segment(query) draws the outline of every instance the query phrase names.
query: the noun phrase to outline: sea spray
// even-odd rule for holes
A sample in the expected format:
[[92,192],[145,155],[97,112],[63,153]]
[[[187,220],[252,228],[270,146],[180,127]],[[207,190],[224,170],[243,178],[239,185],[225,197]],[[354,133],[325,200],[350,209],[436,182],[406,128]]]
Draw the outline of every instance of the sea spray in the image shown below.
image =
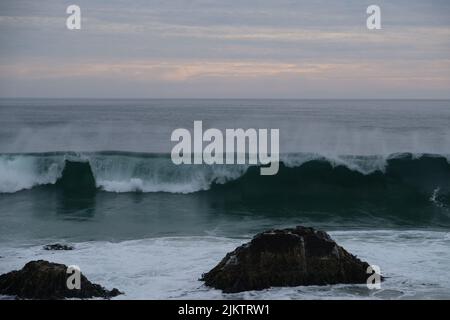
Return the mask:
[[[177,165],[204,164],[212,165],[213,164],[242,165],[247,164],[254,165],[261,164],[270,166],[260,168],[260,175],[273,175],[277,174],[279,166],[279,129],[270,129],[270,141],[268,141],[269,129],[261,129],[257,130],[252,128],[246,130],[242,129],[225,129],[225,139],[221,130],[213,128],[208,129],[203,133],[203,125],[202,121],[194,121],[194,125],[193,136],[188,129],[180,128],[176,129],[172,132],[171,139],[172,142],[178,142],[173,148],[171,154],[172,162]],[[203,148],[203,142],[208,142],[210,143]],[[268,149],[270,144],[270,154]],[[248,152],[246,148],[248,144]]]

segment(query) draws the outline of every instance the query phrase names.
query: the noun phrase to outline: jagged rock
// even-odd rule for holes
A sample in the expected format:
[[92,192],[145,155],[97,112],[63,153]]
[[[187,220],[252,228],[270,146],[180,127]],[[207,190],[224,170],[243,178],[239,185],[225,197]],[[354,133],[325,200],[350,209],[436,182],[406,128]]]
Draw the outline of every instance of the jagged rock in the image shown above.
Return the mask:
[[44,246],[44,250],[54,251],[65,250],[72,250],[75,248],[72,246],[63,244],[55,243],[57,244],[52,244],[46,245]]
[[228,253],[220,263],[207,273],[202,275],[202,279],[206,285],[229,293],[253,290],[259,290],[275,286],[322,285],[344,283],[365,283],[368,277],[367,271],[368,263],[361,261],[334,242],[326,232],[299,226],[289,229],[265,231],[257,235],[249,242]]
[[67,266],[63,264],[57,264],[42,260],[28,262],[21,270],[19,270],[0,275],[0,294],[15,296],[18,298],[35,299],[43,299],[47,300],[52,299],[77,298],[91,298],[95,297],[108,298],[114,297],[123,293],[115,288],[110,291],[105,289],[100,285],[92,283],[81,273],[81,284],[80,289],[69,289],[67,286],[67,279],[72,274],[67,273]]

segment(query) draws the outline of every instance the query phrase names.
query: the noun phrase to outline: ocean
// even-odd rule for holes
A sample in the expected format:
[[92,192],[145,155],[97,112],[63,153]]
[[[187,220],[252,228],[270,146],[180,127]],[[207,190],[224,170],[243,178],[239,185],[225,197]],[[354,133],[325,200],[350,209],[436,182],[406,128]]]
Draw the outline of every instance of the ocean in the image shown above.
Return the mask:
[[[78,265],[88,278],[109,288],[116,287],[127,293],[115,299],[403,299],[450,298],[450,129],[450,100],[214,100],[176,99],[172,100],[42,99],[0,99],[0,274],[21,268],[27,261],[39,259]],[[248,240],[257,233],[272,228],[292,227],[297,225],[311,226],[327,231],[339,244],[362,259],[379,266],[386,279],[379,290],[369,290],[365,284],[279,288],[228,295],[206,287],[198,279],[218,263],[226,253]],[[280,169],[276,176],[261,176],[257,165],[174,165],[169,156],[174,143],[170,141],[171,132],[178,128],[192,129],[195,120],[203,120],[203,128],[255,128],[280,129]],[[42,245],[56,242],[73,244],[75,251],[44,251]]]

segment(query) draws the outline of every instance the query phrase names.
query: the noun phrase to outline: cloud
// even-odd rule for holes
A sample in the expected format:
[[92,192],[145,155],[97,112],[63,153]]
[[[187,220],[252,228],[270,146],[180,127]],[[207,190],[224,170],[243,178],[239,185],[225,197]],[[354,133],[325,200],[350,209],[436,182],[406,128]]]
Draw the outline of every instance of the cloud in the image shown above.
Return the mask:
[[74,64],[51,61],[11,65],[0,65],[0,72],[3,78],[32,79],[36,80],[82,78],[87,80],[101,78],[105,79],[118,77],[135,81],[152,82],[162,81],[167,82],[180,82],[198,79],[225,78],[243,81],[249,81],[253,78],[276,78],[288,75],[306,78],[324,78],[331,79],[354,78],[377,78],[392,81],[410,81],[415,79],[432,80],[450,83],[450,60],[446,59],[439,61],[416,61],[414,69],[410,68],[412,63],[403,61],[373,61],[345,62],[331,61],[327,63],[302,62],[248,61],[217,61],[213,60],[191,61],[153,61],[103,62],[79,63]]
[[208,78],[227,77],[244,78],[276,76],[282,74],[301,74],[305,75],[309,74],[322,72],[331,66],[319,64],[303,64],[264,62],[250,62],[244,61],[240,62],[224,61],[192,61],[182,62],[134,61],[125,63],[105,63],[99,62],[95,63],[73,64],[56,64],[53,62],[10,65],[0,65],[1,74],[5,77],[11,77],[31,79],[77,78],[106,77],[113,77],[118,76],[136,80],[147,81],[183,81],[191,79],[206,77]]
[[[374,32],[368,30],[362,25],[351,27],[332,27],[326,26],[319,28],[283,27],[275,26],[269,27],[261,25],[254,26],[198,25],[189,25],[162,23],[153,21],[137,22],[114,22],[88,17],[83,20],[83,32],[89,34],[112,35],[122,34],[132,37],[140,35],[150,35],[159,37],[192,38],[226,40],[231,41],[235,40],[281,42],[300,42],[304,44],[311,42],[345,43],[350,44],[378,43],[387,45],[394,44],[405,44],[430,45],[444,42],[450,45],[450,31],[449,27],[427,26],[407,26],[391,28],[387,27],[383,30]],[[33,29],[49,28],[58,32],[65,31],[65,17],[19,16],[0,16],[0,27],[27,27]]]
[[[70,3],[59,0],[21,1],[4,0],[0,6],[0,88],[3,95],[8,95],[8,90],[26,82],[31,89],[33,83],[50,96],[54,94],[55,81],[61,89],[68,82],[81,81],[91,86],[92,90],[100,85],[115,85],[120,80],[123,93],[131,96],[137,83],[160,88],[170,84],[176,84],[200,92],[206,83],[232,82],[242,86],[251,86],[268,94],[274,90],[274,83],[281,82],[289,92],[296,92],[296,81],[316,86],[310,91],[321,92],[324,86],[340,87],[345,82],[351,95],[359,95],[360,85],[367,84],[367,90],[378,90],[381,98],[389,86],[410,88],[411,93],[435,94],[437,88],[447,95],[450,73],[448,59],[450,50],[449,3],[437,0],[427,2],[399,0],[394,3],[380,0],[378,4],[382,7],[382,30],[370,31],[365,28],[366,4],[353,0],[343,2],[329,1],[298,1],[282,0],[275,2],[267,0],[230,2],[213,0],[135,1],[110,0],[106,2],[78,1],[82,9],[82,30],[72,32],[65,29],[65,5]],[[268,87],[263,81],[272,83]]]

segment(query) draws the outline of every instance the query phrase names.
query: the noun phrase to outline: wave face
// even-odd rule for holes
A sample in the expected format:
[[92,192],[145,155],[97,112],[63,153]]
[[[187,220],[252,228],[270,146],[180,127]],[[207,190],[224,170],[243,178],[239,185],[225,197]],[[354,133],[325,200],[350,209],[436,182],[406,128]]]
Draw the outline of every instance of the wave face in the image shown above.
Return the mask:
[[54,184],[60,176],[64,166],[64,157],[59,155],[44,154],[42,155],[0,155],[0,193],[13,193],[21,190],[28,189],[41,185],[50,184]]
[[12,193],[39,186],[50,186],[70,191],[83,190],[114,192],[147,192],[190,193],[209,190],[213,193],[219,193],[249,198],[274,197],[281,201],[288,198],[327,199],[357,199],[370,200],[374,198],[386,200],[431,201],[438,205],[447,206],[450,201],[450,166],[448,157],[440,155],[428,155],[396,154],[388,156],[350,156],[330,157],[314,154],[288,154],[281,157],[280,171],[274,176],[260,176],[258,166],[234,165],[183,165],[177,166],[171,163],[170,155],[115,152],[73,153],[11,154],[0,155],[0,193]]
[[[224,183],[238,178],[244,174],[248,167],[244,165],[217,165],[213,166],[203,165],[183,165],[177,166],[172,163],[169,155],[116,152],[100,152],[96,153],[53,153],[31,154],[6,154],[0,155],[0,193],[11,193],[43,185],[70,185],[91,188],[91,182],[84,186],[81,180],[90,180],[86,175],[92,174],[96,188],[103,191],[120,193],[127,192],[150,192],[191,193],[208,189],[215,183]],[[91,173],[86,172],[86,167],[74,163],[87,163]]]
[[376,209],[388,208],[400,211],[410,208],[417,208],[430,205],[442,208],[448,208],[450,201],[450,165],[446,157],[430,155],[424,155],[417,157],[410,154],[405,154],[389,157],[383,161],[374,157],[353,159],[347,163],[323,158],[303,162],[299,165],[281,163],[278,175],[272,176],[260,176],[257,168],[251,167],[243,176],[224,185],[214,184],[211,189],[229,200],[237,197],[246,202],[262,202],[273,206],[288,205],[311,209],[328,206],[329,211],[357,206]]

